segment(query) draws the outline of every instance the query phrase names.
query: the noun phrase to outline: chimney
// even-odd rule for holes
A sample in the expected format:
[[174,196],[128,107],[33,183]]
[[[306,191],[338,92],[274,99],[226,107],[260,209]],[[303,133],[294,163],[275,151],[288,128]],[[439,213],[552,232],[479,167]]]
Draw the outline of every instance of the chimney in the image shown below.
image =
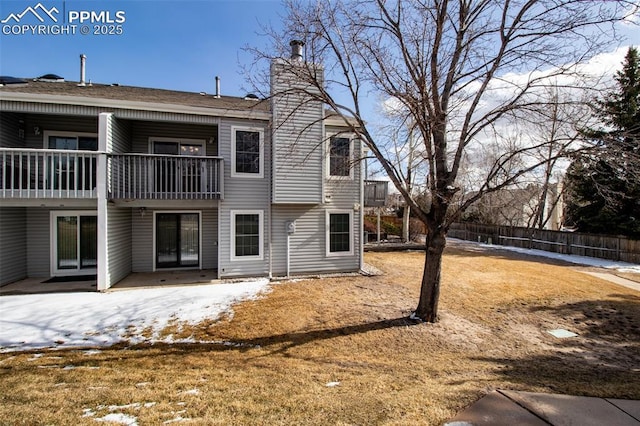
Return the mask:
[[302,61],[303,59],[303,50],[304,42],[300,40],[293,40],[290,42],[291,50],[291,60],[294,61]]
[[220,78],[219,76],[215,76],[215,80],[216,84],[215,89],[215,96],[216,98],[220,98]]
[[80,81],[79,86],[85,86],[85,69],[86,55],[82,54],[80,56]]

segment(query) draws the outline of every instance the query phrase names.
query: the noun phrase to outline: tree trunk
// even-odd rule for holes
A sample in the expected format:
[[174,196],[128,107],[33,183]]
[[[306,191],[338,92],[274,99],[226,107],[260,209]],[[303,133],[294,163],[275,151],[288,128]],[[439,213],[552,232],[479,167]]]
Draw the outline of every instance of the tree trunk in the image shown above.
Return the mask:
[[446,243],[445,234],[441,231],[432,232],[430,231],[427,235],[425,248],[426,254],[419,301],[418,306],[412,317],[419,319],[426,322],[434,323],[438,321],[438,303],[439,295],[442,257]]
[[411,207],[406,202],[405,207],[403,213],[403,237],[402,235],[403,242],[407,243],[410,242],[410,211]]

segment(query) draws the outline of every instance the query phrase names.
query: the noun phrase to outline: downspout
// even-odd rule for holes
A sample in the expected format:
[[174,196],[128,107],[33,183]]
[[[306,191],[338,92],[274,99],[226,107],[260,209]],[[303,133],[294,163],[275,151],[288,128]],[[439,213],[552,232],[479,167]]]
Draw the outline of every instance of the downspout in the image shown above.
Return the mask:
[[290,275],[290,234],[287,229],[286,248],[286,277],[288,278]]
[[[274,196],[275,163],[275,135],[274,126],[276,115],[274,98],[273,100],[273,96],[270,102],[271,106],[271,119],[269,124],[270,128],[270,141],[269,141],[271,161],[269,187],[270,199],[268,205],[269,226],[268,227],[268,253],[269,257],[268,266],[268,277],[270,281],[273,277],[273,258],[272,231],[273,233],[272,224],[272,208]],[[270,72],[270,84],[273,85],[274,74],[272,65]]]
[[364,234],[364,180],[367,176],[368,171],[368,167],[366,155],[368,155],[368,152],[365,153],[362,139],[360,142],[360,152],[361,158],[364,158],[365,174],[363,178],[362,169],[362,162],[359,164],[361,165],[360,170],[360,211],[359,209],[360,217],[359,223],[360,259],[359,265],[361,271],[364,270],[364,240],[363,242]]

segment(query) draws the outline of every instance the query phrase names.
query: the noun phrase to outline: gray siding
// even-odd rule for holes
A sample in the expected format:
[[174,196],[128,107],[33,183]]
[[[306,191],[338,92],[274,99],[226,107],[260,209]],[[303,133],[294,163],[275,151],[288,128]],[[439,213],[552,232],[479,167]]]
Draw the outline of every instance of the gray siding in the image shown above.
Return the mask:
[[[19,120],[24,120],[23,116],[19,114],[6,112],[0,112],[0,147],[11,148],[21,148],[24,144],[24,139],[21,139],[19,133],[20,125]],[[23,124],[24,135],[26,138],[26,128]]]
[[27,274],[27,250],[26,227],[26,212],[25,208],[0,208],[0,286],[9,283],[26,278]]
[[131,151],[131,131],[129,122],[119,119],[114,116],[110,116],[109,125],[111,130],[110,134],[110,138],[107,142],[107,152],[116,153],[126,153]]
[[29,208],[27,211],[27,248],[28,268],[27,273],[29,277],[48,277],[50,274],[50,251],[51,247],[50,238],[50,209],[44,208]]
[[[305,203],[317,204],[322,202],[322,174],[323,144],[323,104],[319,102],[311,102],[302,95],[294,94],[281,94],[292,86],[300,86],[295,77],[286,72],[281,64],[276,63],[272,67],[272,94],[276,96],[272,99],[273,122],[273,203],[292,203],[296,204]],[[305,87],[306,90],[316,90],[310,87]]]
[[202,240],[201,244],[202,250],[202,269],[217,269],[218,265],[218,210],[216,209],[201,210],[201,214],[202,232],[201,230]]
[[[358,160],[361,154],[361,148],[358,142],[354,141],[353,179],[332,179],[324,177],[324,194],[325,202],[317,206],[285,205],[274,205],[272,209],[273,220],[272,225],[273,275],[282,275],[286,274],[286,239],[287,235],[284,229],[286,221],[296,220],[296,232],[290,238],[290,275],[321,272],[343,272],[356,271],[360,268],[361,252],[360,247],[362,234],[361,229],[361,164]],[[354,246],[352,255],[327,256],[326,233],[328,225],[327,220],[327,212],[336,210],[352,212],[353,222],[352,230]],[[338,133],[340,129],[334,128],[327,128],[327,135]],[[320,164],[319,169],[326,173],[325,167]]]
[[[0,100],[0,109],[4,111],[76,116],[83,116],[96,117],[102,112],[112,112],[119,118],[135,120],[175,122],[198,124],[216,124],[218,120],[216,116],[166,112],[125,109],[71,105],[49,104],[36,103],[32,102],[10,101]],[[244,114],[244,112],[238,112],[238,114]],[[235,111],[225,111],[231,113]]]
[[[250,121],[230,120],[225,120],[220,123],[220,154],[225,160],[225,198],[220,202],[219,219],[219,230],[220,234],[218,247],[219,265],[219,277],[246,276],[262,276],[267,275],[269,270],[268,248],[269,228],[270,178],[271,169],[270,140],[266,123]],[[231,126],[246,126],[264,128],[264,167],[264,177],[260,179],[255,178],[231,177],[231,165],[229,160],[231,156]],[[231,261],[231,210],[262,210],[264,223],[264,246],[262,247],[263,259],[250,261]]]
[[153,271],[154,262],[153,241],[153,211],[149,208],[143,218],[135,209],[132,213],[132,272],[148,272]]
[[132,211],[128,208],[121,209],[113,206],[107,206],[107,250],[108,256],[107,279],[107,286],[112,286],[127,276],[131,271],[131,258],[132,252],[131,247]]
[[286,246],[287,234],[284,229],[287,221],[296,220],[296,232],[290,236],[290,275],[329,272],[345,272],[358,271],[360,267],[360,251],[359,212],[353,211],[354,250],[352,255],[338,256],[326,256],[326,249],[326,214],[327,210],[343,209],[339,207],[317,206],[313,207],[288,205],[284,206],[275,205],[272,210],[273,218],[272,226],[273,274],[277,276],[286,274]]
[[197,139],[206,141],[206,155],[211,156],[218,156],[217,137],[218,132],[216,126],[209,126],[186,124],[155,122],[136,121],[131,123],[131,152],[140,153],[150,153],[149,138],[155,137],[160,138],[170,138],[178,140],[183,139]]
[[[44,132],[49,131],[62,131],[98,134],[98,117],[77,117],[69,116],[39,115],[27,114],[25,117],[26,133],[25,144],[25,148],[41,149],[45,148]],[[34,128],[38,126],[40,134],[36,136]]]

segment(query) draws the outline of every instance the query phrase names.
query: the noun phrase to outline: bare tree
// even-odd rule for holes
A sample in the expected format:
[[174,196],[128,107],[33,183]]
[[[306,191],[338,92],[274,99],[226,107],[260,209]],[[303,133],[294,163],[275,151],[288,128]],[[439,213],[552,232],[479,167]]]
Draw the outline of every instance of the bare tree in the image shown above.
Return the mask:
[[[290,39],[305,41],[306,66],[291,62],[291,72],[306,83],[296,88],[310,98],[321,101],[342,118],[345,124],[364,141],[406,202],[427,227],[426,256],[418,305],[412,317],[430,322],[437,321],[442,256],[449,226],[471,204],[486,194],[509,185],[520,177],[548,162],[549,158],[537,159],[532,153],[540,150],[545,142],[511,146],[500,152],[484,181],[478,182],[475,194],[460,204],[451,202],[459,188],[457,182],[464,157],[472,150],[481,151],[485,141],[500,131],[501,120],[515,112],[538,107],[546,102],[539,91],[560,81],[565,85],[578,85],[579,64],[609,46],[617,22],[624,18],[634,3],[626,1],[527,0],[371,0],[301,2],[288,0],[284,32],[270,32],[273,48],[269,52],[254,50],[258,58],[272,60],[283,55]],[[430,193],[430,205],[421,204],[407,189],[403,174],[383,149],[384,143],[372,132],[366,118],[367,106],[376,97],[395,101],[413,124],[428,166],[428,176],[425,183]],[[523,167],[507,170],[505,165],[518,162]]]

